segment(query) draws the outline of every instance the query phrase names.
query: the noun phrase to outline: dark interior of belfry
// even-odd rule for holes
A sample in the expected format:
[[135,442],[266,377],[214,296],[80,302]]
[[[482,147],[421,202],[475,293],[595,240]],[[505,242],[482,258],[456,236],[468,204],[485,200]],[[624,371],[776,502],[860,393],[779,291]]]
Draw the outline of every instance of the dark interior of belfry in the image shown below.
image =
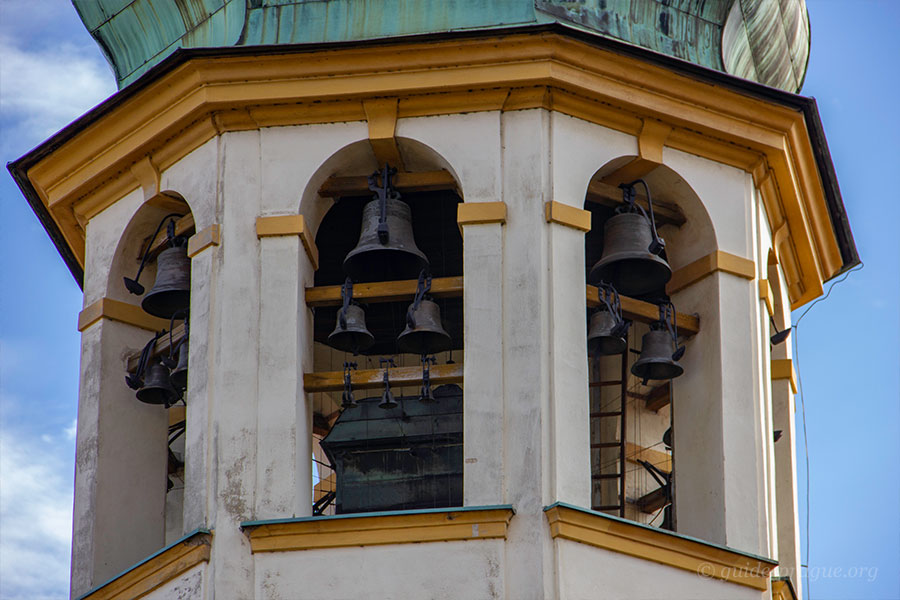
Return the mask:
[[[454,188],[398,191],[394,186],[395,170],[387,165],[367,178],[368,188],[337,198],[322,219],[315,238],[319,259],[312,290],[329,294],[329,300],[310,304],[314,326],[314,376],[334,379],[333,385],[304,386],[313,403],[313,515],[404,509],[453,507],[463,504],[463,416],[462,365],[464,361],[463,242],[456,215],[462,199]],[[665,291],[671,272],[658,227],[671,223],[667,211],[658,223],[647,183],[639,181],[608,190],[604,203],[588,199],[583,205],[590,217],[590,229],[585,231],[585,278],[588,284],[588,308],[585,318],[589,363],[592,508],[653,524],[665,513],[660,526],[672,529],[673,481],[670,379],[682,374],[683,336],[676,327],[676,311]],[[185,403],[187,383],[190,281],[187,234],[193,230],[190,216],[166,215],[148,239],[137,276],[124,280],[129,293],[141,295],[144,311],[170,321],[170,327],[156,334],[129,364],[127,380],[141,402],[172,407]],[[170,427],[170,488],[183,480],[185,420]],[[156,281],[147,294],[138,282],[143,267],[155,265]],[[632,308],[636,302],[646,308],[639,319]]]

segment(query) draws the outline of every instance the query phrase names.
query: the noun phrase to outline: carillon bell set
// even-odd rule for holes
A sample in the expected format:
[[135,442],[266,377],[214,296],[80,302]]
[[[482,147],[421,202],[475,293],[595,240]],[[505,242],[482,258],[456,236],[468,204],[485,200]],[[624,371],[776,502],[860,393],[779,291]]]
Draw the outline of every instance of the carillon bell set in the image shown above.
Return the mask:
[[[140,276],[151,258],[153,243],[163,226],[167,227],[166,248],[160,252],[156,260],[157,266],[156,277],[153,287],[142,299],[141,306],[144,311],[153,316],[170,320],[169,331],[161,330],[149,341],[142,351],[136,370],[125,377],[127,385],[136,390],[136,398],[141,402],[169,407],[183,399],[183,394],[187,386],[190,289],[190,259],[187,255],[187,238],[175,235],[175,221],[182,216],[173,212],[165,216],[159,223],[145,250],[135,278],[124,277],[125,288],[133,295],[143,295],[146,289],[139,282]],[[154,356],[154,348],[158,340],[167,334],[169,338],[169,349],[167,357]],[[172,336],[176,321],[184,321],[184,333],[176,342]]]
[[[591,316],[587,340],[589,355],[613,355],[625,352],[629,322],[622,317],[620,293],[630,296],[644,296],[665,297],[665,286],[673,272],[663,256],[665,242],[657,234],[650,189],[645,180],[619,185],[623,192],[623,204],[605,224],[602,256],[591,269],[588,280],[597,286],[600,306]],[[683,369],[678,362],[686,349],[677,343],[676,312],[674,305],[667,299],[659,302],[659,319],[650,324],[650,331],[643,335],[640,356],[630,371],[645,384],[650,380],[666,380],[682,375]],[[639,182],[646,190],[649,213],[636,203],[635,186]]]
[[[364,308],[353,299],[353,284],[363,282],[418,279],[414,299],[406,311],[405,326],[396,339],[399,352],[421,355],[423,368],[423,386],[420,400],[427,402],[434,400],[430,382],[430,367],[435,361],[433,354],[451,349],[451,338],[441,323],[440,306],[428,295],[431,289],[430,264],[428,258],[415,244],[410,206],[403,201],[391,181],[397,170],[386,164],[382,170],[367,177],[369,187],[375,197],[363,207],[361,228],[358,243],[345,257],[342,268],[347,276],[341,289],[342,305],[338,312],[335,328],[327,339],[328,345],[335,349],[356,355],[369,349],[375,344],[375,336],[366,328]],[[389,369],[395,365],[392,359],[381,358],[381,365],[384,370],[384,389],[379,407],[390,409],[397,405],[390,388]],[[356,368],[356,362],[345,364],[342,407],[355,406],[351,385],[350,369]]]

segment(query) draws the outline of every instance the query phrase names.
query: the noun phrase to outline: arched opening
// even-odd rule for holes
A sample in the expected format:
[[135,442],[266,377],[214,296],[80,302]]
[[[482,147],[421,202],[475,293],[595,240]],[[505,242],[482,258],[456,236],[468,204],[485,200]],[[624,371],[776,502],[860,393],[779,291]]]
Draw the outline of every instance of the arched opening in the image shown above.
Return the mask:
[[[167,191],[143,204],[128,223],[119,241],[106,285],[106,296],[139,307],[144,317],[142,328],[116,323],[112,327],[130,329],[129,340],[104,341],[104,345],[119,343],[117,362],[104,366],[127,380],[128,388],[123,386],[119,409],[126,414],[118,427],[121,434],[132,439],[132,446],[144,449],[145,457],[128,466],[131,472],[126,481],[140,481],[145,501],[154,507],[144,511],[136,510],[132,518],[134,522],[145,522],[144,529],[160,531],[160,539],[148,549],[155,550],[178,539],[184,534],[183,527],[186,412],[190,277],[190,260],[187,256],[187,241],[195,229],[192,213],[186,201],[176,192]],[[120,369],[123,354],[126,358],[125,373]],[[156,304],[149,303],[149,298],[157,298]],[[110,460],[126,460],[123,455]]]
[[[365,208],[377,195],[364,180],[385,167],[377,165],[367,141],[349,145],[323,163],[307,189],[301,211],[310,218],[318,254],[318,267],[313,278],[316,291],[331,291],[330,301],[313,303],[311,352],[313,374],[349,374],[351,383],[338,389],[306,390],[313,410],[313,515],[421,508],[436,508],[462,505],[462,400],[461,377],[440,379],[440,373],[461,371],[463,359],[462,240],[456,221],[457,205],[463,201],[453,185],[433,189],[416,183],[416,174],[443,172],[455,177],[444,159],[419,141],[402,138],[398,140],[406,169],[389,179],[401,202],[409,207],[408,232],[392,231],[389,236],[403,235],[405,246],[414,245],[427,259],[432,289],[423,299],[433,301],[439,309],[439,325],[448,335],[436,350],[419,355],[398,344],[398,336],[409,328],[408,313],[417,288],[417,273],[410,271],[395,279],[383,276],[353,277],[353,302],[362,308],[366,328],[373,338],[372,345],[355,353],[335,342],[332,335],[340,326],[338,315],[344,309],[338,292],[348,275],[344,260],[359,244]],[[337,181],[343,191],[331,194],[331,202],[311,197],[311,187],[319,195]],[[383,406],[385,372],[396,407]],[[426,393],[425,368],[434,382]],[[432,393],[437,401],[421,400]],[[380,173],[373,181],[383,186]],[[347,399],[348,391],[354,397],[352,406]]]
[[[599,268],[616,258],[621,268],[642,272],[625,259],[637,251],[646,265],[662,260],[672,272],[715,250],[715,233],[699,197],[677,173],[662,164],[642,177],[647,186],[633,185],[635,205],[644,210],[627,209],[624,188],[610,184],[612,175],[631,158],[619,156],[596,171],[589,183],[584,206],[591,214],[591,230],[585,234],[585,277],[589,284],[588,311],[586,317],[589,350],[591,465],[591,508],[653,526],[676,530],[675,495],[675,433],[674,420],[676,380],[667,378],[684,366],[674,357],[678,348],[685,347],[687,353],[698,352],[692,331],[675,328],[678,341],[662,334],[662,346],[651,346],[651,330],[669,331],[661,323],[666,304],[674,305],[675,313],[696,313],[694,305],[683,306],[678,289],[665,282],[653,284],[638,293],[620,295],[622,317],[629,325],[625,334],[609,332],[603,287],[592,293],[592,284],[616,284],[604,278],[617,276],[614,270]],[[648,187],[653,206],[653,221],[666,246],[656,255],[650,252],[650,220],[639,218],[649,213]],[[649,360],[670,375],[646,378],[636,375]],[[618,229],[610,219],[625,212],[633,217],[628,229]],[[609,343],[613,336],[621,342]]]

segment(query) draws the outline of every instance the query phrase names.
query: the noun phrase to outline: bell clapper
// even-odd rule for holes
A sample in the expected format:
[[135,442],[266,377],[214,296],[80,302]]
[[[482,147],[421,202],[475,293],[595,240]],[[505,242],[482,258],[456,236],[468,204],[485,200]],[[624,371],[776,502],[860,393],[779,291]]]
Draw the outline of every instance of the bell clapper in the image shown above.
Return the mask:
[[423,354],[421,360],[423,369],[422,380],[423,383],[420,394],[420,401],[425,402],[434,402],[435,399],[431,385],[430,376],[430,364],[436,364],[436,357]]
[[[181,217],[179,213],[169,213],[159,223],[144,252],[136,275],[134,279],[124,277],[124,283],[127,290],[134,295],[144,295],[145,289],[139,282],[140,276],[147,263],[151,249],[152,241],[155,240],[166,220]],[[174,219],[170,223],[171,231],[174,232]],[[167,229],[167,234],[170,232]]]
[[352,392],[351,375],[351,370],[357,369],[358,365],[356,362],[345,361],[343,364],[344,368],[344,389],[342,395],[342,407],[345,408],[353,407],[357,405]]
[[398,404],[390,388],[390,380],[389,371],[390,367],[396,366],[393,358],[385,358],[383,357],[379,359],[381,364],[384,369],[383,380],[384,388],[382,396],[382,401],[379,405],[380,408],[387,409],[395,408]]

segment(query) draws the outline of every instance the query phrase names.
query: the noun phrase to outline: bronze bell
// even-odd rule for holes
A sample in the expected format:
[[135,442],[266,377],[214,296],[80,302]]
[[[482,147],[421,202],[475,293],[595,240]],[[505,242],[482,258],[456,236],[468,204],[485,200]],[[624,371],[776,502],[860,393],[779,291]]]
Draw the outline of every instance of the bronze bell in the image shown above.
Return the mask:
[[588,345],[588,351],[590,355],[611,355],[620,354],[626,349],[626,342],[623,336],[616,331],[619,324],[613,314],[609,310],[602,309],[592,313],[587,341]]
[[328,345],[340,351],[356,353],[363,351],[371,347],[375,341],[373,334],[366,327],[364,310],[360,305],[350,304],[345,308],[338,310],[336,326],[334,330],[328,337]]
[[633,296],[640,296],[663,288],[671,277],[672,271],[666,260],[651,252],[649,248],[654,241],[650,220],[638,212],[628,212],[612,216],[604,225],[604,244],[601,258],[592,268],[589,275],[589,281],[594,284],[602,280],[611,282],[620,293]]
[[179,396],[170,381],[168,369],[158,361],[150,365],[144,379],[144,385],[136,392],[136,396],[139,401],[149,404],[157,405],[161,404],[167,407],[174,403]]
[[376,198],[365,205],[363,209],[361,231],[357,246],[347,254],[343,263],[344,272],[355,281],[377,281],[411,279],[430,264],[427,258],[416,246],[413,233],[410,207],[402,201],[390,182],[390,177],[397,171],[387,166],[380,172],[382,186],[376,184],[377,173],[369,177],[369,188],[376,192]]
[[191,261],[187,254],[187,248],[183,245],[176,245],[162,251],[157,259],[157,270],[156,279],[152,289],[143,299],[141,305],[144,311],[150,314],[161,318],[170,319],[176,312],[189,309],[190,301],[190,285],[191,281],[190,272]]
[[187,386],[188,368],[188,339],[184,338],[178,349],[178,360],[177,364],[170,374],[170,380],[173,386],[178,390],[185,390]]
[[407,326],[398,337],[398,346],[401,352],[423,355],[424,354],[432,354],[450,349],[451,337],[442,327],[439,306],[431,300],[422,299],[416,309],[415,302],[409,306],[407,314]]
[[673,357],[673,341],[670,332],[663,328],[654,329],[643,335],[640,358],[632,365],[631,373],[645,381],[650,380],[666,380],[679,376],[683,373],[683,369]]

